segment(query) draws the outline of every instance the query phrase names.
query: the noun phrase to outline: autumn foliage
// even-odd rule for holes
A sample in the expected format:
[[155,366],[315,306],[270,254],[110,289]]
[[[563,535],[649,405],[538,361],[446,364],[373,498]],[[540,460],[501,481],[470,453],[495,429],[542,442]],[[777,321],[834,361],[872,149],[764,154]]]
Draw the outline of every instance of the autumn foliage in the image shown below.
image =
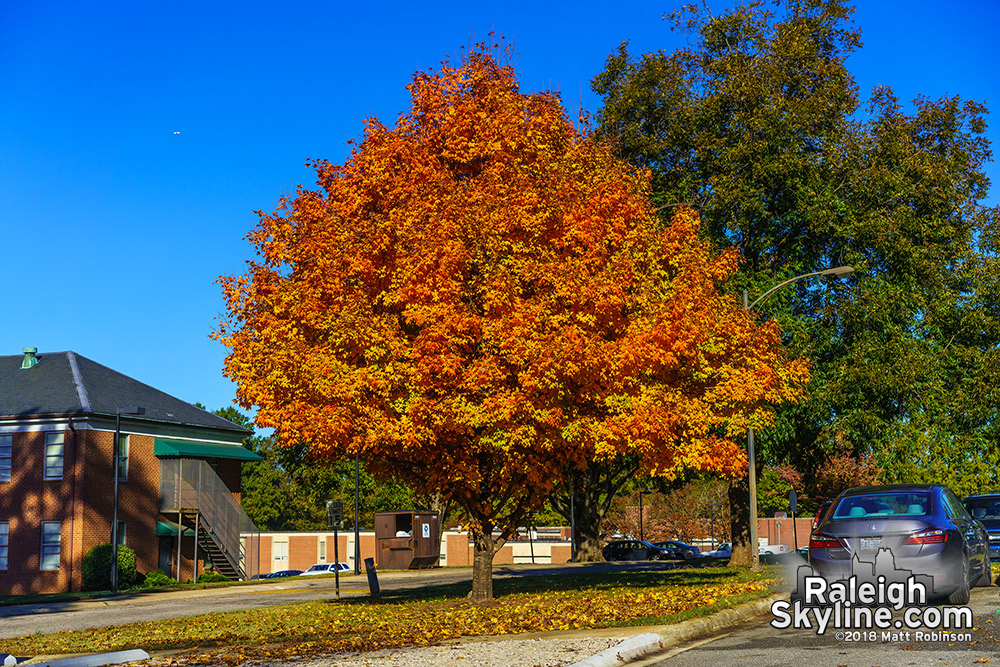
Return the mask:
[[479,46],[454,65],[416,75],[409,87],[412,104],[391,129],[374,119],[367,121],[363,138],[343,164],[315,161],[319,190],[300,189],[248,235],[260,256],[244,275],[222,278],[229,313],[216,335],[230,349],[225,365],[244,407],[257,406],[257,424],[274,427],[282,443],[308,442],[315,455],[332,458],[359,453],[372,470],[401,476],[420,491],[439,491],[455,500],[469,517],[476,548],[474,599],[488,599],[494,528],[505,536],[540,504],[568,469],[627,452],[641,453],[648,472],[670,476],[688,468],[735,476],[746,460],[733,435],[769,419],[763,405],[794,397],[806,376],[804,364],[783,358],[776,325],[758,322],[717,289],[736,269],[738,256],[732,251],[714,257],[699,236],[699,217],[691,210],[679,210],[667,226],[658,221],[648,201],[649,174],[639,173],[570,122],[555,94],[521,94],[513,70]]

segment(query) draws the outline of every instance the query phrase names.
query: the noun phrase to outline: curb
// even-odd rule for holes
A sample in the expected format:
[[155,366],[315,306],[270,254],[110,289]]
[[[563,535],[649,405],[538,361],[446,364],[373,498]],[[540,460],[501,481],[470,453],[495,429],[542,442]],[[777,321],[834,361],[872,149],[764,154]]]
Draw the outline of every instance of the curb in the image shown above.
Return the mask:
[[665,626],[660,630],[637,635],[615,646],[569,666],[571,667],[616,667],[645,658],[664,651],[676,645],[704,638],[741,623],[747,620],[767,613],[775,601],[786,599],[784,595],[776,594],[769,597],[715,613],[708,617],[693,619],[669,626]]

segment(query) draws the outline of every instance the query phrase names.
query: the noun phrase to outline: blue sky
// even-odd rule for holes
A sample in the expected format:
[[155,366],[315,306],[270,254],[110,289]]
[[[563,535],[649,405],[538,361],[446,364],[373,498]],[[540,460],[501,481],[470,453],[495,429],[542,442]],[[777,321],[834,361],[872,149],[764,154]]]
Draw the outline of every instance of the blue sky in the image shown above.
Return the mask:
[[[345,140],[359,135],[364,117],[376,116],[390,125],[408,102],[405,86],[415,71],[437,66],[442,58],[494,31],[514,41],[522,90],[558,89],[568,108],[598,109],[588,84],[613,49],[626,38],[633,53],[677,47],[681,39],[660,17],[681,2],[588,3],[384,4],[317,2],[91,2],[0,0],[0,231],[3,239],[0,281],[6,294],[6,316],[0,324],[0,354],[19,354],[23,346],[37,346],[42,353],[70,349],[185,400],[216,408],[232,404],[235,388],[221,374],[225,349],[209,338],[223,307],[217,276],[241,272],[252,251],[243,236],[256,224],[255,209],[273,210],[278,198],[301,184],[312,186],[312,173],[303,166],[307,158],[345,159]],[[958,94],[1000,109],[995,31],[1000,22],[1000,2],[982,1],[865,0],[855,15],[866,46],[848,62],[864,98],[875,84],[889,84],[902,100]],[[1000,120],[993,115],[989,136],[996,145]],[[1000,175],[993,163],[987,169],[995,183]],[[712,1],[716,12],[730,4]]]

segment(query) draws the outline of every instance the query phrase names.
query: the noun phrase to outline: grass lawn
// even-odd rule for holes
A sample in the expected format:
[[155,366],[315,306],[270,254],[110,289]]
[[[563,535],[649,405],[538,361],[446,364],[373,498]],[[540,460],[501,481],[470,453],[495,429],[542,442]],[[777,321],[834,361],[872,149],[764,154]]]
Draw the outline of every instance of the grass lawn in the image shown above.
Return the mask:
[[[771,594],[779,573],[771,567],[758,572],[719,567],[715,568],[686,568],[663,572],[621,572],[504,579],[494,581],[494,602],[476,606],[467,601],[468,584],[385,593],[379,601],[366,597],[310,602],[236,612],[222,612],[162,621],[127,624],[100,629],[39,634],[3,641],[3,650],[19,656],[112,651],[139,648],[149,651],[189,648],[191,661],[238,664],[246,660],[279,660],[340,651],[366,651],[390,647],[434,644],[463,636],[519,634],[527,632],[667,624],[710,613]],[[185,653],[176,657],[184,662]]]

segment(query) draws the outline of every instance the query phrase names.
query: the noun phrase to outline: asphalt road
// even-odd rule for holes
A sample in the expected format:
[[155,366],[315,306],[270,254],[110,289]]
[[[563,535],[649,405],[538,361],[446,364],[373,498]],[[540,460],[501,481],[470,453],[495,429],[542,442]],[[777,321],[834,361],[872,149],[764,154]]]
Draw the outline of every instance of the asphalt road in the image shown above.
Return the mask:
[[636,663],[633,667],[718,667],[722,665],[752,665],[756,667],[800,666],[819,667],[848,667],[950,665],[968,665],[1000,662],[1000,588],[994,587],[974,589],[970,606],[974,619],[973,629],[949,631],[972,634],[970,640],[952,641],[923,637],[919,642],[915,630],[908,636],[892,630],[886,637],[879,630],[872,635],[866,630],[851,634],[845,633],[839,641],[836,630],[828,629],[824,635],[818,635],[815,629],[776,629],[769,624],[774,616],[768,616],[724,636],[699,642],[670,651],[666,655]]
[[[109,598],[60,603],[23,605],[0,607],[0,638],[18,637],[39,632],[49,633],[64,630],[79,630],[135,622],[190,616],[204,613],[258,608],[311,600],[335,598],[335,578],[327,576],[319,577],[309,576],[288,578],[239,586],[168,592],[137,592]],[[591,564],[533,565],[499,565],[494,567],[494,578],[533,576],[579,572],[595,572],[633,570],[668,570],[684,563],[667,561],[640,561]],[[446,584],[467,583],[471,586],[472,569],[455,567],[418,571],[391,571],[377,574],[382,592]],[[343,597],[368,594],[368,582],[365,574],[358,576],[351,574],[340,578],[341,593]]]

